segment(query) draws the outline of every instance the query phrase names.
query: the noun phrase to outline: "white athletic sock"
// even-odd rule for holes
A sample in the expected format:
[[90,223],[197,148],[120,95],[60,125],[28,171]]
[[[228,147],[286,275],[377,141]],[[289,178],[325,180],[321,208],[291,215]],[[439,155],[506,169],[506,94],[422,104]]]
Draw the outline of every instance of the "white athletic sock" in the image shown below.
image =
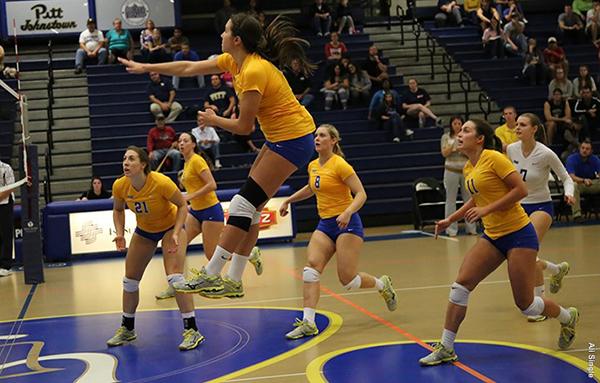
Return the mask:
[[135,313],[127,313],[123,312],[122,316],[128,318],[135,318]]
[[181,315],[183,319],[193,318],[195,317],[195,313],[193,310],[192,312],[182,313],[181,314]]
[[552,275],[557,275],[560,271],[560,270],[559,266],[551,262],[547,261],[546,262],[546,270]]
[[374,276],[375,282],[375,286],[378,291],[382,291],[384,289],[384,285],[382,281],[378,278],[375,278]]
[[569,323],[571,319],[571,315],[569,311],[561,306],[560,307],[560,312],[557,318],[558,319],[560,323],[565,324]]
[[231,262],[228,272],[228,278],[238,282],[242,280],[242,276],[246,265],[248,262],[248,257],[244,256],[234,253]]
[[303,312],[303,320],[305,320],[312,324],[314,324],[315,323],[315,319],[316,309],[307,307],[304,307]]
[[446,329],[444,329],[442,335],[441,342],[444,347],[449,350],[453,350],[454,348],[454,344],[456,336],[456,333],[453,332]]
[[544,297],[545,289],[545,285],[541,285],[539,286],[535,286],[534,289],[534,294],[535,296]]
[[231,253],[219,246],[217,246],[214,253],[212,258],[206,266],[205,269],[208,275],[215,275],[220,274],[224,266],[227,262],[232,257]]

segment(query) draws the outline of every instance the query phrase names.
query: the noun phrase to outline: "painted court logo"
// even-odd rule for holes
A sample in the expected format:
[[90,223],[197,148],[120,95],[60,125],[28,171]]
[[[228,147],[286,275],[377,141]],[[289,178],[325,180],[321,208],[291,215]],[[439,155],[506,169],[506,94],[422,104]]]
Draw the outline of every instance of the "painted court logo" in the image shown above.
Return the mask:
[[75,235],[82,241],[87,245],[89,245],[95,242],[97,238],[98,234],[103,233],[103,229],[91,221],[86,221],[83,225],[81,230],[76,231]]
[[146,2],[142,0],[128,0],[123,3],[121,10],[121,14],[126,23],[133,26],[143,26],[146,21],[150,15],[150,9]]

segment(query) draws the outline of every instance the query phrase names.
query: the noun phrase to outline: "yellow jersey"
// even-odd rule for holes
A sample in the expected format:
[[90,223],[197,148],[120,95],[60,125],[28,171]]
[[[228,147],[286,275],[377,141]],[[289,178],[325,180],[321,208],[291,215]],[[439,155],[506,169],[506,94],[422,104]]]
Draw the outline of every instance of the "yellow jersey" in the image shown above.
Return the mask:
[[170,202],[170,199],[178,189],[174,182],[168,177],[160,173],[152,171],[147,176],[146,181],[142,189],[138,191],[132,186],[129,178],[125,176],[121,177],[114,182],[112,192],[114,197],[125,201],[129,209],[136,214],[136,221],[139,228],[150,233],[157,233],[169,229],[175,225],[177,210],[177,206]]
[[318,213],[320,218],[324,219],[338,216],[352,203],[353,199],[350,188],[343,181],[355,173],[354,169],[341,156],[334,154],[322,167],[319,163],[319,159],[314,160],[308,164],[309,184],[310,188],[316,196]]
[[247,55],[240,69],[230,54],[225,53],[218,56],[217,65],[221,70],[230,72],[233,77],[233,84],[237,95],[241,102],[246,91],[258,91],[262,97],[258,110],[257,117],[260,127],[268,141],[277,142],[295,139],[311,133],[315,130],[315,124],[311,115],[297,100],[283,74],[270,62],[257,54],[251,54]]
[[495,131],[495,134],[502,142],[506,146],[515,142],[519,141],[519,139],[515,131],[515,129],[510,129],[507,125],[506,123],[497,128]]
[[[181,181],[188,193],[193,193],[205,186],[204,182],[200,176],[202,172],[206,171],[210,172],[209,166],[201,156],[197,154],[193,154],[190,160],[185,162],[184,166],[182,179]],[[211,192],[191,200],[191,207],[195,210],[202,210],[215,205],[220,202],[217,197],[215,191],[211,191]]]
[[[465,181],[465,185],[471,194],[476,206],[483,207],[488,205],[499,199],[509,192],[509,188],[502,180],[516,170],[508,158],[502,153],[492,150],[485,149],[482,153],[475,167],[468,160],[463,170]],[[519,202],[515,202],[510,208],[493,212],[482,218],[486,234],[493,240],[521,229],[530,222],[529,218],[521,206]]]

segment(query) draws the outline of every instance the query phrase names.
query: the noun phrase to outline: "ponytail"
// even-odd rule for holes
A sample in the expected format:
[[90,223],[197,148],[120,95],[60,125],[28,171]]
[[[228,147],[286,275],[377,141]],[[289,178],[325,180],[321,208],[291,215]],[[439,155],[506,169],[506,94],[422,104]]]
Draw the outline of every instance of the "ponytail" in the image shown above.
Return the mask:
[[[478,136],[484,136],[483,149],[498,150],[498,141],[496,137],[493,129],[486,120],[479,119],[469,119],[475,125],[476,131]],[[499,151],[502,151],[501,143],[500,145]]]
[[334,125],[330,124],[323,124],[318,127],[327,129],[328,133],[331,138],[336,140],[336,142],[333,148],[333,153],[342,157],[345,158],[345,156],[342,150],[340,145],[341,139],[340,134],[336,127]]
[[238,13],[231,17],[233,35],[241,38],[244,48],[250,53],[256,53],[280,67],[289,66],[294,58],[299,60],[302,72],[306,75],[312,74],[317,67],[309,61],[306,55],[306,50],[310,45],[306,40],[296,37],[298,30],[288,18],[279,15],[265,28],[264,32],[258,20],[253,16],[243,13]]

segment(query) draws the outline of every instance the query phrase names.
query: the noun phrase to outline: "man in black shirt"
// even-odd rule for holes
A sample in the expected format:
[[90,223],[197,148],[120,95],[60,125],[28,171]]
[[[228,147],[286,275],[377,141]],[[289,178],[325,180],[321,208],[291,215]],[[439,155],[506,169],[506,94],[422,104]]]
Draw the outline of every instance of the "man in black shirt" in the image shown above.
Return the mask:
[[426,118],[429,117],[436,121],[437,126],[441,124],[441,119],[434,114],[430,109],[431,103],[431,98],[425,89],[419,88],[416,79],[412,78],[408,80],[409,89],[404,93],[402,107],[404,108],[408,118],[418,119],[419,127],[424,127]]
[[295,96],[298,100],[303,106],[308,107],[314,99],[313,95],[309,93],[311,89],[310,78],[302,72],[300,63],[299,59],[293,59],[289,68],[284,69],[284,74]]
[[165,119],[165,123],[174,122],[183,109],[182,105],[175,101],[176,92],[171,83],[167,80],[161,78],[159,73],[155,72],[150,72],[149,74],[151,81],[147,87],[147,93],[151,103],[150,108],[151,113],[156,117],[163,116],[168,112],[168,115]]
[[315,0],[315,3],[311,6],[309,15],[313,17],[313,25],[316,32],[318,36],[327,36],[330,34],[331,22],[332,22],[331,13],[329,6],[322,0]]
[[574,109],[575,115],[583,117],[583,121],[585,134],[584,138],[588,138],[596,132],[600,131],[600,100],[592,95],[592,90],[588,87],[583,87],[581,90],[581,98],[576,103]]
[[382,61],[377,47],[374,43],[373,45],[369,47],[368,56],[363,68],[367,73],[373,85],[377,88],[381,88],[382,81],[389,78],[387,71],[388,67]]
[[211,88],[207,95],[207,99],[204,104],[205,108],[210,108],[214,110],[217,115],[224,117],[231,118],[234,112],[236,102],[234,94],[230,88],[222,84],[219,75],[211,75]]

